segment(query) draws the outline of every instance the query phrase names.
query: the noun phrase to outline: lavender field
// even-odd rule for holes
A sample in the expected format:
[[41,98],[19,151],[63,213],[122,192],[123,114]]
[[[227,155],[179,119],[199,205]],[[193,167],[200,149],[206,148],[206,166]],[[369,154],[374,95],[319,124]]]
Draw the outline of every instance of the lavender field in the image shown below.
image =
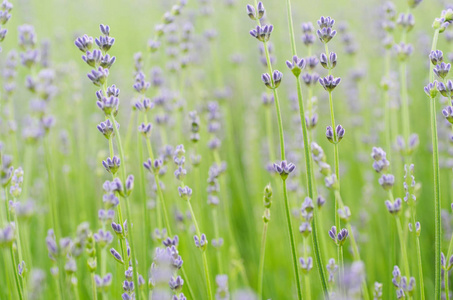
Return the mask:
[[346,0],[342,1],[246,0],[76,0],[4,0],[0,7],[0,299],[124,299],[174,300],[361,299],[453,299],[453,70],[453,2],[445,0]]

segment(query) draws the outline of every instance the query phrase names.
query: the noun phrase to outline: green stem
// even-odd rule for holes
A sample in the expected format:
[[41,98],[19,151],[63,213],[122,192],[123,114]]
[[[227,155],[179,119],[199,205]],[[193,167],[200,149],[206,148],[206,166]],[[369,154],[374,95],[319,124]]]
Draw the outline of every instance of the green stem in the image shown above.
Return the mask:
[[265,117],[266,115],[266,130],[268,146],[269,156],[270,162],[274,162],[276,161],[274,149],[273,135],[272,132],[272,119],[271,110],[269,106],[266,106],[265,108],[266,112]]
[[[304,155],[306,167],[307,179],[308,196],[314,201],[314,180],[312,164],[312,159],[310,154],[307,125],[305,121],[305,115],[302,92],[301,83],[298,76],[296,76],[297,84],[297,89],[299,110],[303,135],[304,147]],[[328,290],[327,281],[324,272],[323,262],[318,239],[317,234],[317,223],[315,222],[315,218],[313,218],[312,226],[313,240],[313,244],[315,252],[315,256],[318,268],[318,273],[321,280],[324,295],[328,295]],[[317,214],[317,210],[315,210],[313,215]]]
[[[392,148],[391,145],[391,132],[392,128],[390,122],[390,98],[389,93],[387,88],[384,93],[385,105],[385,116],[384,114],[385,122],[385,135],[387,150],[387,158],[389,161],[390,157]],[[386,50],[385,61],[385,80],[389,81],[390,71],[390,63],[391,55],[390,50]]]
[[424,290],[424,280],[423,275],[422,260],[421,253],[420,240],[415,228],[416,221],[415,217],[416,213],[416,210],[414,205],[411,206],[412,227],[412,231],[414,239],[416,243],[417,259],[418,264],[419,282],[420,295],[420,299],[424,300],[425,299]]
[[302,294],[300,282],[300,278],[298,270],[298,265],[296,249],[293,232],[291,219],[290,210],[287,192],[286,181],[287,180],[282,179],[283,185],[283,189],[285,206],[285,210],[288,230],[290,238],[291,253],[292,255],[294,274],[295,272],[297,290],[299,299],[302,299]]
[[257,289],[258,293],[258,299],[261,300],[263,299],[262,294],[263,281],[264,273],[265,252],[267,230],[268,228],[268,222],[264,222],[264,223],[261,242],[260,257],[259,263],[258,278],[258,285]]
[[[139,288],[137,274],[137,266],[133,236],[133,227],[131,223],[131,219],[130,206],[128,198],[126,194],[125,194],[124,198],[126,206],[126,212],[128,232],[130,239],[131,254],[132,258],[133,278],[134,284],[137,289]],[[115,117],[113,113],[111,113],[110,116],[113,126],[117,140],[117,145],[121,161],[121,167],[120,165],[122,176],[122,182],[124,183],[126,179],[126,162],[124,158],[124,154],[121,139],[120,133],[116,125],[116,121]],[[136,296],[138,300],[140,299],[140,294],[136,292]]]
[[[202,255],[204,270],[207,288],[208,299],[213,299],[212,296],[211,286],[210,279],[208,264],[208,262],[205,249],[204,251],[203,249]],[[195,226],[198,237],[201,238],[201,232],[198,225],[190,200],[187,201],[191,216]]]
[[[214,226],[214,231],[215,239],[217,239],[218,240],[220,236],[219,233],[219,229],[217,213],[217,207],[213,207],[212,210],[212,215]],[[215,249],[216,253],[216,255],[218,271],[219,274],[223,274],[223,268],[221,256],[220,248],[216,248],[218,249]]]
[[[295,273],[297,290],[298,292],[298,299],[302,299],[302,295],[297,261],[295,245],[291,221],[290,216],[291,218],[289,204],[286,187],[286,183],[284,179],[282,179],[285,204],[286,216],[288,229],[290,237],[290,241],[291,249],[293,260],[293,268]],[[276,88],[273,88],[274,100],[277,115],[280,143],[281,161],[285,160],[285,152],[284,137],[282,121],[278,93]],[[275,86],[272,75],[272,68],[267,42],[264,41],[263,44],[265,52],[266,60],[270,77],[271,75],[272,86]],[[261,24],[258,18],[257,21],[258,25],[262,25]],[[255,6],[257,6],[257,0],[255,0]],[[321,267],[321,265],[318,266]]]
[[444,287],[445,295],[445,299],[448,300],[450,299],[449,296],[448,278],[448,271],[444,271]]
[[398,215],[395,215],[395,217],[397,228],[399,238],[400,242],[401,253],[403,261],[404,267],[403,267],[407,276],[411,275],[410,274],[409,269],[409,265],[406,248],[406,244],[405,246],[403,231],[400,219]]
[[405,61],[400,62],[400,75],[401,87],[402,109],[402,110],[403,132],[405,140],[407,143],[410,133],[410,127],[409,108],[408,97],[406,71],[407,73],[406,68],[407,66]]
[[18,265],[17,264],[16,259],[14,255],[13,245],[11,245],[10,250],[11,260],[13,264],[13,268],[15,279],[16,286],[19,297],[20,300],[24,299],[21,285],[17,268]]
[[[305,299],[307,300],[311,299],[311,292],[310,285],[311,287],[310,281],[310,277],[308,271],[304,274],[305,292]],[[309,252],[307,239],[309,238],[307,237],[306,237],[303,239],[304,255],[306,262],[308,258],[308,252]]]
[[97,300],[97,293],[95,280],[94,276],[95,276],[94,272],[91,273],[92,290],[92,296],[93,298],[91,299]]
[[[440,182],[439,157],[438,150],[437,124],[436,115],[436,104],[435,99],[431,98],[430,99],[431,129],[433,149],[433,170],[434,192],[435,214],[435,299],[441,299],[441,267],[440,263],[441,241],[441,215]],[[438,28],[434,34],[431,50],[436,50],[439,33]],[[433,65],[431,63],[429,78],[431,83],[434,81]]]

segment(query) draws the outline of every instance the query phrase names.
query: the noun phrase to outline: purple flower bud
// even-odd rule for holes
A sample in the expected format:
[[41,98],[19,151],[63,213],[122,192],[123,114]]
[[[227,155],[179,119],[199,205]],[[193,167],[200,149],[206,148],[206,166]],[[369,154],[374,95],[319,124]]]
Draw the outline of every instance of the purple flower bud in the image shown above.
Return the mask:
[[390,190],[393,187],[394,183],[394,176],[390,174],[383,174],[379,180],[379,184],[386,190]]
[[270,25],[258,26],[257,25],[256,29],[252,29],[250,32],[250,36],[251,35],[260,41],[265,42],[269,41],[271,33],[272,33],[273,29],[273,25],[272,25],[268,24]]
[[123,231],[122,225],[120,224],[118,224],[114,222],[112,222],[111,225],[112,228],[115,233],[119,235],[122,235]]
[[184,283],[184,280],[179,276],[175,277],[171,277],[170,282],[169,280],[169,285],[172,290],[176,292],[179,292],[181,290]]
[[439,77],[443,79],[447,76],[451,68],[451,64],[449,63],[442,62],[436,65],[435,66],[433,70],[435,74]]
[[[305,59],[301,58],[296,57],[298,56],[293,56],[292,62],[290,61],[286,61],[286,63],[288,67],[297,78],[300,75],[301,71],[301,70],[305,68],[306,63]],[[275,82],[275,79],[274,80]]]
[[[113,124],[108,118],[105,122],[101,122],[98,126],[97,124],[97,129],[108,139],[113,136],[114,136],[114,131]],[[117,129],[119,129],[120,124],[116,122]]]
[[394,49],[397,55],[397,58],[401,61],[405,61],[413,52],[413,46],[409,44],[405,44],[404,42],[399,43],[401,44],[396,44],[394,45]]
[[107,172],[108,172],[114,175],[115,174],[116,174],[120,166],[121,162],[119,157],[115,156],[113,156],[113,158],[108,157],[106,160],[102,161],[102,163]]
[[100,66],[105,69],[110,69],[110,68],[114,63],[116,59],[116,57],[112,56],[111,58],[109,54],[106,54],[104,57],[103,55],[100,61]]
[[408,13],[408,14],[401,13],[396,21],[397,24],[401,27],[407,32],[409,32],[415,25],[415,20],[412,14]]
[[112,249],[111,247],[110,252],[114,258],[116,260],[121,263],[124,263],[122,256],[113,248]]
[[442,110],[442,114],[443,114],[447,121],[453,124],[453,108],[452,106],[448,106],[446,107]]
[[88,36],[86,34],[82,36],[77,38],[74,43],[79,49],[81,51],[85,53],[91,50],[93,43],[93,38]]
[[96,86],[101,86],[105,83],[109,73],[108,69],[105,69],[99,66],[97,70],[92,70],[91,73],[88,73],[87,76]]
[[203,232],[200,237],[196,235],[194,236],[194,240],[196,247],[200,249],[201,251],[205,251],[207,247],[208,242],[205,234]]
[[283,180],[285,180],[288,176],[291,173],[295,170],[296,166],[292,163],[288,163],[286,162],[288,161],[284,160],[279,163],[281,164],[275,163],[273,164],[274,170],[278,173],[279,173]]
[[335,143],[334,137],[334,133],[332,128],[331,126],[327,126],[326,129],[326,138],[330,141],[328,142]]
[[255,20],[256,20],[256,14],[255,9],[252,5],[248,4],[247,3],[246,9],[247,13],[250,18],[250,19]]
[[94,68],[96,68],[100,65],[102,54],[100,50],[96,49],[92,51],[94,52],[87,51],[85,56],[84,54],[82,57],[82,58],[88,65]]
[[187,201],[189,201],[192,195],[192,189],[187,186],[183,187],[178,187],[178,191],[181,198]]
[[385,205],[386,205],[388,211],[392,214],[396,214],[400,211],[402,206],[402,202],[401,198],[397,198],[393,203],[388,200],[385,201]]
[[429,57],[433,65],[437,65],[439,63],[443,62],[443,52],[439,50],[435,50],[430,52]]
[[323,78],[319,78],[319,82],[323,87],[326,91],[330,92],[334,90],[339,84],[341,82],[341,78],[335,78],[331,75],[330,75]]
[[151,123],[145,124],[146,123],[141,123],[138,128],[138,130],[145,138],[149,138],[151,135],[152,124]]
[[126,180],[125,185],[125,190],[127,195],[129,196],[131,194],[134,187],[134,177],[133,175],[129,175]]

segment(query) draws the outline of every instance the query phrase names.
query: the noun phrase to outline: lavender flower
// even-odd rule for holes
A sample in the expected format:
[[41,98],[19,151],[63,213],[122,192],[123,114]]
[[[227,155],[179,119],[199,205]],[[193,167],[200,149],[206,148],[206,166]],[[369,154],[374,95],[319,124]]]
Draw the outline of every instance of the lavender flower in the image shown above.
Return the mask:
[[320,41],[326,44],[327,43],[335,36],[337,32],[334,30],[332,28],[335,22],[333,18],[327,17],[321,17],[317,22],[320,28],[320,29],[317,30],[317,34]]
[[178,191],[181,198],[187,201],[190,200],[190,199],[192,195],[192,189],[187,186],[183,187],[178,187]]
[[435,65],[435,66],[433,70],[436,75],[442,79],[446,79],[445,78],[448,74],[451,68],[451,64],[449,63],[442,62]]
[[415,25],[415,20],[412,14],[408,13],[408,14],[401,13],[396,21],[397,24],[401,27],[407,32],[409,32]]
[[390,190],[393,187],[394,183],[394,176],[390,174],[383,174],[379,180],[379,184],[386,190]]
[[339,84],[341,82],[341,78],[336,78],[331,75],[330,75],[323,78],[319,78],[319,82],[323,87],[326,91],[330,92],[334,90]]
[[221,275],[217,275],[215,280],[216,282],[217,287],[216,296],[216,300],[226,300],[230,299],[229,295],[228,284],[228,277],[227,275],[219,274]]
[[[445,85],[443,82],[439,82],[435,81],[433,84],[433,85],[437,82],[437,90],[445,97],[453,98],[453,82],[450,80],[448,80]],[[435,87],[428,85],[428,87],[427,88],[430,93],[431,94],[427,94],[432,98],[436,98],[435,97],[437,93],[431,89],[434,89],[435,91]]]
[[326,267],[327,270],[329,275],[329,280],[328,278],[329,283],[333,283],[334,282],[335,274],[336,273],[338,269],[338,265],[336,265],[335,260],[336,259],[330,258]]
[[[111,119],[107,119],[105,122],[101,122],[101,123],[97,125],[97,129],[103,134],[105,138],[109,139],[109,138],[114,136],[114,132],[113,123],[109,120]],[[116,123],[117,129],[119,129],[119,123]]]
[[333,52],[331,52],[328,58],[327,55],[323,53],[320,55],[320,59],[319,60],[322,66],[326,69],[331,69],[335,68],[337,61],[337,54]]
[[121,162],[119,157],[115,156],[113,156],[113,158],[108,157],[106,160],[102,161],[102,163],[107,172],[108,172],[114,175],[116,174],[120,166]]
[[437,65],[439,63],[443,62],[443,52],[439,50],[434,50],[430,52],[429,57],[433,65]]
[[[437,95],[439,91],[438,90],[439,84],[437,81],[433,81],[435,82],[430,83],[426,86],[424,88],[425,93],[431,98],[434,99]],[[442,87],[441,88],[442,90]]]
[[181,290],[184,283],[184,280],[179,276],[175,277],[171,277],[170,281],[169,282],[170,289],[171,289],[176,292],[182,291]]
[[256,29],[253,29],[250,31],[250,35],[262,42],[266,42],[269,41],[271,33],[272,33],[273,29],[273,25],[265,25],[263,26],[257,26]]
[[200,249],[201,251],[205,251],[207,247],[208,241],[205,234],[203,232],[200,237],[196,235],[194,236],[194,240],[196,247]]
[[82,58],[88,65],[94,68],[96,68],[99,66],[100,66],[102,56],[102,52],[100,50],[96,49],[91,52],[90,51],[86,51],[86,55],[83,55]]
[[397,55],[397,58],[401,61],[405,61],[413,52],[413,46],[409,44],[406,44],[402,42],[399,44],[395,44],[394,48]]
[[[297,78],[300,75],[301,71],[301,70],[305,68],[306,63],[305,59],[297,57],[298,56],[293,56],[292,62],[290,61],[286,61],[286,63],[288,67]],[[274,81],[275,83],[275,80]]]
[[113,247],[112,249],[111,247],[110,252],[114,258],[114,259],[120,263],[124,263],[123,260],[122,256],[120,255],[118,251],[116,251]]
[[309,272],[313,267],[313,261],[312,257],[307,257],[306,259],[302,257],[299,260],[301,268],[303,273],[308,274]]
[[380,173],[387,170],[390,164],[388,160],[386,158],[386,152],[381,148],[373,147],[372,151],[371,156],[374,159],[373,166],[376,172]]
[[141,123],[138,128],[138,130],[145,138],[149,138],[151,137],[151,133],[152,125],[151,123],[145,124],[146,123]]
[[265,11],[264,6],[262,2],[259,2],[257,8],[258,14],[256,14],[255,8],[251,5],[248,4],[246,7],[246,10],[249,17],[253,20],[261,19],[264,15]]
[[91,50],[93,45],[93,38],[85,34],[85,35],[82,36],[76,39],[74,43],[79,49],[81,51],[85,53]]
[[337,234],[337,230],[336,226],[332,226],[331,229],[330,231],[329,229],[329,235],[331,238],[337,245],[342,246],[345,242],[348,236],[348,230],[343,228]]
[[402,205],[402,201],[401,198],[397,198],[393,204],[391,201],[387,200],[386,199],[385,204],[389,213],[394,214],[398,214],[398,213],[401,209]]
[[97,86],[101,86],[105,83],[109,73],[108,69],[104,69],[104,68],[100,66],[97,70],[92,70],[91,73],[88,73],[87,76],[92,82],[93,84]]
[[98,38],[95,39],[95,42],[98,47],[103,51],[106,52],[110,50],[110,49],[113,45],[115,41],[115,39],[109,36],[110,34],[110,29],[108,25],[105,25],[101,24],[100,27],[101,33],[105,35],[102,36],[102,35]]
[[267,73],[262,74],[261,78],[264,83],[266,86],[267,87],[271,89],[276,89],[280,85],[283,75],[280,71],[276,70],[274,70],[271,79],[271,76]]
[[294,171],[296,167],[293,163],[287,163],[287,161],[285,160],[280,163],[281,164],[275,163],[273,165],[274,169],[282,178],[284,181],[288,176],[288,175]]

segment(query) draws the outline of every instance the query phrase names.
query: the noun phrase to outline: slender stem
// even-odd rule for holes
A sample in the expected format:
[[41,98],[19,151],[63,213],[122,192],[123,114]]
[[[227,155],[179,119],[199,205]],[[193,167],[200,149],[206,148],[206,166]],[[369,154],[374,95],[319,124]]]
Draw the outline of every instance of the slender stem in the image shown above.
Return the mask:
[[[159,229],[163,228],[162,222],[161,211],[161,206],[164,206],[164,198],[160,185],[158,174],[154,174],[154,177],[158,194],[158,201],[156,206],[157,220],[158,225]],[[147,137],[146,141],[146,145],[148,150],[148,154],[151,160],[154,161],[154,155],[150,140]],[[169,223],[166,221],[167,230],[171,236],[171,231]],[[148,121],[146,113],[144,116],[145,123],[149,122]],[[168,218],[166,215],[165,219],[167,220]]]
[[91,273],[92,290],[92,296],[93,298],[91,299],[97,300],[97,291],[96,286],[95,279],[94,275],[95,276],[94,272]]
[[403,231],[400,219],[397,215],[395,217],[397,228],[399,238],[400,242],[401,253],[403,261],[404,267],[403,267],[407,276],[409,276],[410,272],[409,271],[409,264],[407,254],[406,247],[404,239]]
[[[435,299],[441,299],[441,263],[440,259],[441,245],[441,215],[440,182],[439,157],[438,150],[437,122],[436,117],[436,103],[434,98],[430,98],[431,129],[433,149],[433,170],[434,192],[435,214]],[[436,50],[439,33],[439,29],[437,29],[434,34],[431,50]],[[434,81],[433,65],[431,63],[429,79],[431,83]]]
[[449,294],[448,277],[448,271],[444,270],[444,285],[445,299],[447,300],[451,299],[449,298]]
[[423,274],[422,261],[420,244],[420,240],[415,228],[416,221],[415,217],[416,213],[415,205],[411,206],[412,227],[413,236],[416,243],[417,259],[418,263],[419,283],[420,295],[420,299],[424,300],[425,299],[424,288],[424,281]]
[[263,281],[264,273],[264,269],[266,240],[268,226],[268,222],[264,222],[262,236],[261,242],[260,257],[259,263],[258,278],[258,285],[257,289],[258,293],[258,299],[261,300],[263,299],[262,294]]
[[272,130],[272,121],[271,108],[268,106],[265,107],[266,112],[265,117],[266,115],[266,128],[267,140],[268,144],[269,158],[271,162],[275,162],[276,161],[274,148],[274,144]]
[[[126,206],[126,212],[128,231],[130,242],[132,261],[133,275],[133,279],[135,287],[139,289],[138,280],[137,270],[136,251],[134,246],[133,235],[133,228],[131,219],[130,206],[128,198],[125,193],[124,198]],[[116,125],[116,121],[115,117],[113,113],[111,113],[110,116],[113,126],[117,140],[117,145],[121,161],[122,162],[120,166],[122,175],[122,181],[124,182],[126,179],[126,168],[125,166],[126,162],[124,158],[123,146],[122,145],[120,133]],[[140,294],[136,293],[137,299],[140,299]]]
[[[311,299],[310,278],[308,270],[304,275],[305,291],[305,299]],[[308,243],[307,239],[309,239],[309,237],[305,237],[303,240],[304,251],[304,255],[306,262],[308,258],[308,251],[309,251],[308,247]]]
[[[206,255],[206,251],[203,250],[202,254],[205,276],[207,288],[208,298],[212,300],[212,295],[210,279],[208,264],[207,256]],[[195,216],[190,200],[188,200],[187,202],[196,230],[197,234],[201,239],[201,232],[199,228],[198,223]]]
[[296,279],[296,283],[298,295],[298,299],[302,299],[302,294],[298,269],[297,255],[292,226],[288,197],[287,192],[286,180],[283,180],[283,189],[285,206],[285,210],[288,230],[290,238],[290,242],[292,258],[293,262],[294,271]]
[[[390,123],[390,98],[388,88],[384,91],[385,107],[385,116],[384,114],[385,122],[385,135],[387,150],[387,160],[390,157],[392,148],[391,145],[391,133],[392,127]],[[386,50],[385,61],[385,80],[389,81],[390,71],[390,63],[391,55],[390,50]]]
[[401,87],[402,109],[403,133],[404,135],[405,141],[407,141],[409,137],[410,133],[410,127],[409,108],[408,97],[406,72],[406,67],[407,65],[405,61],[400,62],[400,75]]
[[[289,233],[292,257],[293,257],[293,267],[296,278],[296,283],[298,295],[298,299],[301,300],[302,296],[300,280],[299,276],[294,237],[292,228],[290,211],[285,180],[282,178],[284,198],[285,200],[285,207],[287,223]],[[285,160],[285,152],[284,137],[282,121],[279,99],[277,89],[273,87],[274,100],[277,116],[280,143],[281,161]],[[269,72],[269,75],[271,75],[272,86],[274,86],[274,83],[272,75],[272,67],[267,43],[264,40],[263,44],[265,52],[266,60]],[[260,25],[259,18],[257,20],[258,25]],[[257,0],[255,0],[255,6],[257,6]]]
[[[217,239],[218,240],[220,236],[219,233],[219,229],[217,213],[217,207],[214,206],[212,209],[212,214],[214,226],[214,231],[215,239]],[[220,248],[216,248],[218,249],[215,249],[216,253],[216,257],[218,270],[219,274],[223,274],[223,268],[221,256]]]
[[[312,164],[312,159],[310,154],[307,125],[305,121],[305,116],[303,100],[302,94],[301,83],[298,76],[296,77],[297,83],[297,88],[299,109],[303,134],[304,146],[304,155],[307,173],[307,180],[308,194],[311,199],[314,200],[314,180]],[[314,236],[313,239],[313,244],[315,252],[315,256],[318,267],[318,273],[321,280],[324,295],[328,295],[328,290],[327,281],[324,272],[323,262],[318,239],[317,236],[317,224],[315,221],[315,215],[312,224],[312,232]],[[315,210],[313,215],[317,214],[317,210]]]
[[15,279],[16,286],[19,297],[20,300],[24,299],[23,296],[22,287],[20,281],[19,274],[18,276],[17,264],[16,259],[14,255],[13,245],[11,245],[10,249],[11,261],[13,264],[13,268]]

